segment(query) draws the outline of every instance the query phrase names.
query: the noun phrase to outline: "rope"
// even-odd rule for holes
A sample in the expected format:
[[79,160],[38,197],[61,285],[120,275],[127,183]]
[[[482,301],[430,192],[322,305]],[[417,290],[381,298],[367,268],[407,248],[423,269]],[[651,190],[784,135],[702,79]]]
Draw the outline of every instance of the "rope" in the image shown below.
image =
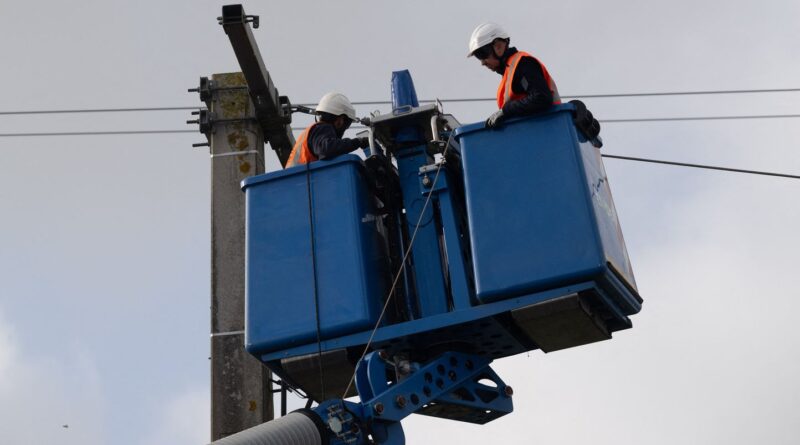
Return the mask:
[[325,400],[324,368],[322,362],[321,331],[317,274],[315,235],[315,231],[310,174],[310,163],[305,164],[308,205],[310,232],[311,250],[313,277],[314,301],[315,308],[316,330],[318,353],[318,361],[320,377],[321,401]]
[[[442,159],[438,165],[431,188],[431,192],[428,195],[417,221],[408,246],[403,256],[400,267],[393,281],[388,296],[375,325],[360,357],[356,363],[361,362],[366,355],[394,294],[399,279],[405,269],[405,265],[412,248],[422,220],[433,195],[432,191],[435,187],[442,167],[444,164],[444,159],[452,139],[452,133],[449,139],[442,154]],[[354,381],[356,373],[354,371],[342,396],[342,400],[345,398]]]

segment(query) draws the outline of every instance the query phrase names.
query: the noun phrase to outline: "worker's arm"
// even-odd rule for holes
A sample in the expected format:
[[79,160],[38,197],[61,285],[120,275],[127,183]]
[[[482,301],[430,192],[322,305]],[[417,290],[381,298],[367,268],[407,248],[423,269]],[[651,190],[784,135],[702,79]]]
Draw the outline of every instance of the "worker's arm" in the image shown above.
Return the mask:
[[361,146],[360,139],[338,138],[335,129],[333,125],[326,123],[321,123],[313,127],[308,136],[309,147],[319,159],[330,159],[340,155],[354,151]]
[[502,110],[505,118],[536,113],[547,110],[553,104],[553,95],[544,77],[541,65],[535,59],[528,57],[524,57],[520,60],[512,82],[512,92],[526,94],[526,97],[519,100],[511,101],[506,102]]

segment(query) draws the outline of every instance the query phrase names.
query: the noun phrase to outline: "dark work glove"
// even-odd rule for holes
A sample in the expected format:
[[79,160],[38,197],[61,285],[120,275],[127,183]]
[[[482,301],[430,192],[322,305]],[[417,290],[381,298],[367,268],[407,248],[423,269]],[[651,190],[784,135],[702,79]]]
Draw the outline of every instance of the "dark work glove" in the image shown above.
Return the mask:
[[370,146],[368,137],[359,137],[355,139],[358,141],[358,147],[361,148],[367,148]]
[[486,121],[486,126],[489,128],[495,128],[501,125],[504,118],[504,114],[502,109],[492,114]]

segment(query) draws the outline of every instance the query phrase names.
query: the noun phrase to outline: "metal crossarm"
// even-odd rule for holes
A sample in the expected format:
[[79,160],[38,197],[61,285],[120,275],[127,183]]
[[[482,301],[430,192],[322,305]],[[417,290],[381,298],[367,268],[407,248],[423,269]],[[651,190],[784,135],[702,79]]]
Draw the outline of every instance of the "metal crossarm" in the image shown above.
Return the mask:
[[280,96],[264,64],[249,23],[253,23],[257,28],[258,20],[257,16],[246,16],[242,5],[225,5],[222,10],[222,16],[218,19],[229,38],[243,74],[246,80],[250,96],[255,108],[256,118],[263,130],[265,138],[276,153],[282,165],[285,165],[295,141],[291,128],[291,104],[286,96]]

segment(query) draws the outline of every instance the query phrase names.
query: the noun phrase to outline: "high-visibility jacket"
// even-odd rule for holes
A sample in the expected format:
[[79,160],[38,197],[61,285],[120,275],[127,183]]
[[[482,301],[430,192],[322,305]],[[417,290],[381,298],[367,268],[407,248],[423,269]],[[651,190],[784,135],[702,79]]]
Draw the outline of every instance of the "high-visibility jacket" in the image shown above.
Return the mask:
[[530,57],[537,61],[541,67],[544,78],[553,96],[553,104],[560,104],[561,102],[557,87],[554,81],[544,65],[537,59],[526,52],[518,51],[507,58],[505,70],[497,91],[497,103],[499,108],[502,109],[504,104],[509,101],[518,100],[525,97],[527,93],[517,93],[513,92],[512,87],[515,72],[522,57]]
[[308,136],[313,127],[319,123],[314,123],[303,131],[297,139],[288,159],[285,167],[287,168],[312,162],[318,160],[318,158],[310,148],[308,144]]

